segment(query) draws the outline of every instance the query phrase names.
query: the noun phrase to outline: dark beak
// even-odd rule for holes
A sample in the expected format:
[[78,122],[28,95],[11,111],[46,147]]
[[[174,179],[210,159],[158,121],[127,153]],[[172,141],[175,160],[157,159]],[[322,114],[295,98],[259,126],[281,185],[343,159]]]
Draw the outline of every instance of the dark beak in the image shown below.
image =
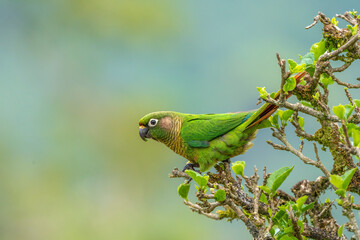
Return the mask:
[[140,126],[139,129],[139,134],[142,140],[147,141],[148,138],[151,138],[151,136],[149,132],[149,129],[148,128],[144,126]]

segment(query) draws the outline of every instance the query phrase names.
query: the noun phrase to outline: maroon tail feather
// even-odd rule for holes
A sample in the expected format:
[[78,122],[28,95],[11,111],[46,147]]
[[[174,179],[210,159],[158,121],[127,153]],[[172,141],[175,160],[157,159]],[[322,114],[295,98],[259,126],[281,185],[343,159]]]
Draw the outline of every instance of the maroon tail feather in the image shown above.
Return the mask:
[[[250,125],[248,126],[251,127],[257,124],[270,117],[279,107],[275,105],[271,104],[266,108],[265,108],[263,112],[260,114],[258,119]],[[307,72],[303,71],[294,76],[294,77],[296,81],[296,85],[300,83],[301,78],[305,76]],[[289,92],[289,94],[285,96],[287,100],[292,94],[292,92]],[[278,99],[280,94],[277,94],[275,97],[276,101]]]

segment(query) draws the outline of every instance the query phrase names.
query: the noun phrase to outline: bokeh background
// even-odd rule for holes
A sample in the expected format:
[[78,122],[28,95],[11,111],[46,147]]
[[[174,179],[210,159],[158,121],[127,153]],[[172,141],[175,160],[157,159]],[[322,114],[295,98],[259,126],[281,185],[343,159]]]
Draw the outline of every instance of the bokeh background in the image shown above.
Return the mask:
[[[251,239],[242,222],[217,222],[193,213],[183,204],[176,190],[181,181],[167,178],[173,167],[183,167],[185,161],[160,144],[150,141],[146,144],[138,136],[138,119],[148,112],[166,110],[194,113],[213,113],[255,109],[258,95],[256,86],[265,86],[273,92],[279,87],[279,70],[275,56],[276,51],[284,58],[298,59],[298,54],[307,53],[311,45],[321,39],[321,25],[305,30],[319,10],[330,16],[359,7],[358,1],[300,1],[229,1],[195,0],[191,1],[143,0],[3,0],[0,4],[0,161],[0,239],[77,239],[209,239]],[[253,164],[261,169],[266,165],[270,173],[282,166],[297,166],[283,187],[285,191],[302,178],[315,179],[321,172],[305,165],[290,154],[272,150],[264,141],[272,137],[268,129],[259,133],[254,146],[247,154],[234,159],[247,161],[246,174],[251,174]],[[332,95],[331,101],[336,104],[344,100],[341,88]],[[342,77],[346,80],[356,79],[356,64]],[[330,167],[332,162],[325,152],[322,160]],[[298,140],[289,133],[292,142],[297,146]],[[306,145],[311,158],[311,145]],[[316,128],[307,124],[309,131]]]

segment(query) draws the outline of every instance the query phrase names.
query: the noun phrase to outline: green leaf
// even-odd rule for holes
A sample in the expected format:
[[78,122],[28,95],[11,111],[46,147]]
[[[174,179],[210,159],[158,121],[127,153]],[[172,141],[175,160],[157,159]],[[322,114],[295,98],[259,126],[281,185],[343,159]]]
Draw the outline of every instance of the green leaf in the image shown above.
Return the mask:
[[311,105],[312,104],[306,101],[303,100],[299,102],[305,106],[310,107],[308,108],[313,108],[313,106]]
[[243,172],[245,167],[245,161],[237,161],[233,163],[232,164],[232,169],[235,174],[243,176]]
[[315,99],[317,102],[319,99],[319,92],[316,92],[316,94],[312,96],[314,100]]
[[352,136],[355,148],[356,147],[360,147],[359,145],[360,143],[360,130],[356,129],[353,129],[352,132]]
[[280,211],[276,212],[275,217],[274,215],[273,220],[280,221],[280,220],[286,213],[286,211],[284,210],[278,210]]
[[284,111],[280,109],[277,110],[277,114],[278,114],[280,119],[282,119],[282,116]]
[[199,186],[201,190],[206,191],[207,187],[207,184],[209,177],[210,176],[204,175],[203,176],[196,172],[192,170],[187,170],[184,172],[190,176]]
[[269,232],[270,232],[271,236],[273,237],[275,233],[275,231],[274,227],[272,227]]
[[224,190],[220,189],[219,190],[215,192],[214,197],[215,200],[219,202],[221,202],[225,200],[226,198],[226,192]]
[[355,17],[356,17],[357,13],[358,12],[353,9],[352,11],[348,11],[349,13]]
[[346,123],[346,126],[348,131],[349,137],[352,137],[353,131],[360,131],[360,126],[358,126],[352,123]]
[[357,34],[357,25],[353,26],[349,25],[347,25],[348,30],[349,29],[353,36]]
[[[285,234],[286,233],[292,233],[293,231],[293,227],[291,226],[287,227],[284,229]],[[285,238],[286,239],[293,239],[291,238]],[[281,239],[285,239],[283,238],[281,238]]]
[[294,111],[293,110],[289,110],[283,111],[279,109],[277,110],[277,114],[278,114],[281,121],[281,123],[283,126],[287,126],[287,122],[289,118],[290,118]]
[[355,105],[352,105],[348,104],[344,106],[345,108],[345,118],[348,119],[351,115],[355,107]]
[[196,182],[198,183],[200,187],[204,187],[207,186],[207,181],[208,183],[209,176],[205,175],[204,176],[198,177]]
[[288,120],[294,112],[294,111],[289,109],[287,110],[286,110],[283,112],[282,119],[284,122],[288,121]]
[[185,169],[185,173],[190,177],[193,179],[194,179],[198,176],[202,176],[200,174],[192,170],[188,170],[190,169],[186,170]]
[[188,198],[187,197],[189,192],[190,186],[190,184],[186,184],[184,183],[180,185],[179,186],[177,190],[179,195],[179,196],[186,200],[187,202],[188,200]]
[[343,184],[343,180],[340,176],[336,175],[330,175],[330,182],[337,188],[341,189]]
[[304,118],[302,117],[298,117],[298,121],[299,125],[301,128],[302,130],[304,126]]
[[340,104],[341,105],[335,106],[334,106],[332,110],[333,110],[334,114],[339,118],[343,120],[345,120],[345,108],[344,106]]
[[267,186],[259,186],[260,189],[269,194],[271,193],[271,191],[269,187]]
[[260,201],[266,204],[268,203],[267,199],[264,193],[261,193],[261,195],[259,199],[259,201]]
[[313,44],[310,50],[314,55],[314,60],[317,61],[320,56],[325,53],[326,49],[325,44],[325,42],[323,38],[320,42],[316,43]]
[[258,92],[260,93],[260,97],[263,99],[267,99],[267,94],[268,96],[267,90],[266,92],[265,87],[260,88],[262,87],[257,87]]
[[294,166],[292,168],[286,167],[281,168],[275,171],[269,176],[266,186],[267,186],[271,189],[272,193],[275,193],[277,189],[278,189],[288,176],[291,172],[293,170]]
[[350,170],[348,170],[346,171],[342,177],[341,177],[343,181],[342,185],[342,189],[345,189],[346,190],[351,181],[351,180],[357,169],[358,168],[354,168]]
[[298,220],[297,224],[298,222],[298,226],[300,226],[300,232],[301,234],[304,230],[304,223],[300,220]]
[[329,85],[330,85],[334,83],[334,81],[327,73],[323,73],[322,75],[321,73],[320,80],[323,84],[326,89]]
[[338,205],[342,206],[343,204],[343,200],[339,199],[336,199],[336,201],[338,204]]
[[306,68],[307,67],[305,63],[304,63],[297,65],[293,70],[292,74],[293,73],[296,73],[304,71]]
[[345,197],[346,195],[346,190],[344,189],[337,189],[335,192],[335,194],[340,195],[338,196]]
[[313,52],[308,52],[310,53],[307,53],[303,56],[299,55],[301,62],[301,64],[305,64],[307,66],[305,67],[310,67],[314,66],[315,56]]
[[343,225],[341,225],[338,230],[338,237],[340,237],[341,238],[343,234]]
[[[359,99],[355,99],[353,100],[356,106],[360,108],[360,100]],[[359,16],[360,16],[360,15],[359,14]]]
[[277,111],[276,113],[269,117],[269,120],[272,125],[277,128],[279,128],[278,120],[279,116]]
[[289,69],[291,73],[294,73],[294,69],[297,67],[297,63],[293,60],[292,59],[288,59]]
[[303,205],[306,201],[308,197],[309,196],[305,195],[301,197],[296,200],[296,204],[299,210],[300,209],[301,209]]
[[295,89],[296,85],[296,81],[294,77],[291,77],[287,79],[283,87],[283,90],[287,95],[288,91],[291,91]]
[[304,205],[302,209],[301,210],[302,212],[306,212],[308,210],[312,209],[314,207],[315,203],[316,202],[312,202],[312,203]]
[[[283,240],[297,240],[297,238],[293,236],[286,235],[282,235],[284,236],[282,236],[279,238],[276,239]],[[285,228],[288,230],[290,227],[289,228]],[[291,231],[292,231],[292,227],[291,226]],[[288,232],[284,233],[286,234]]]
[[336,17],[333,17],[331,21],[335,26],[337,26],[339,22],[334,18]]

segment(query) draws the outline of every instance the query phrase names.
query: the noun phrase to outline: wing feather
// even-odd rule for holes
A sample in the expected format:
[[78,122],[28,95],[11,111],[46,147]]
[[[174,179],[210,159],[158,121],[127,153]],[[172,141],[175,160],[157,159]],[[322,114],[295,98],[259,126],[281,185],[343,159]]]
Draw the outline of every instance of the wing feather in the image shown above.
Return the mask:
[[185,141],[188,144],[192,147],[208,147],[211,140],[223,135],[241,124],[247,120],[254,112],[238,112],[240,113],[218,114],[209,114],[195,115],[183,123],[181,131],[181,136]]

